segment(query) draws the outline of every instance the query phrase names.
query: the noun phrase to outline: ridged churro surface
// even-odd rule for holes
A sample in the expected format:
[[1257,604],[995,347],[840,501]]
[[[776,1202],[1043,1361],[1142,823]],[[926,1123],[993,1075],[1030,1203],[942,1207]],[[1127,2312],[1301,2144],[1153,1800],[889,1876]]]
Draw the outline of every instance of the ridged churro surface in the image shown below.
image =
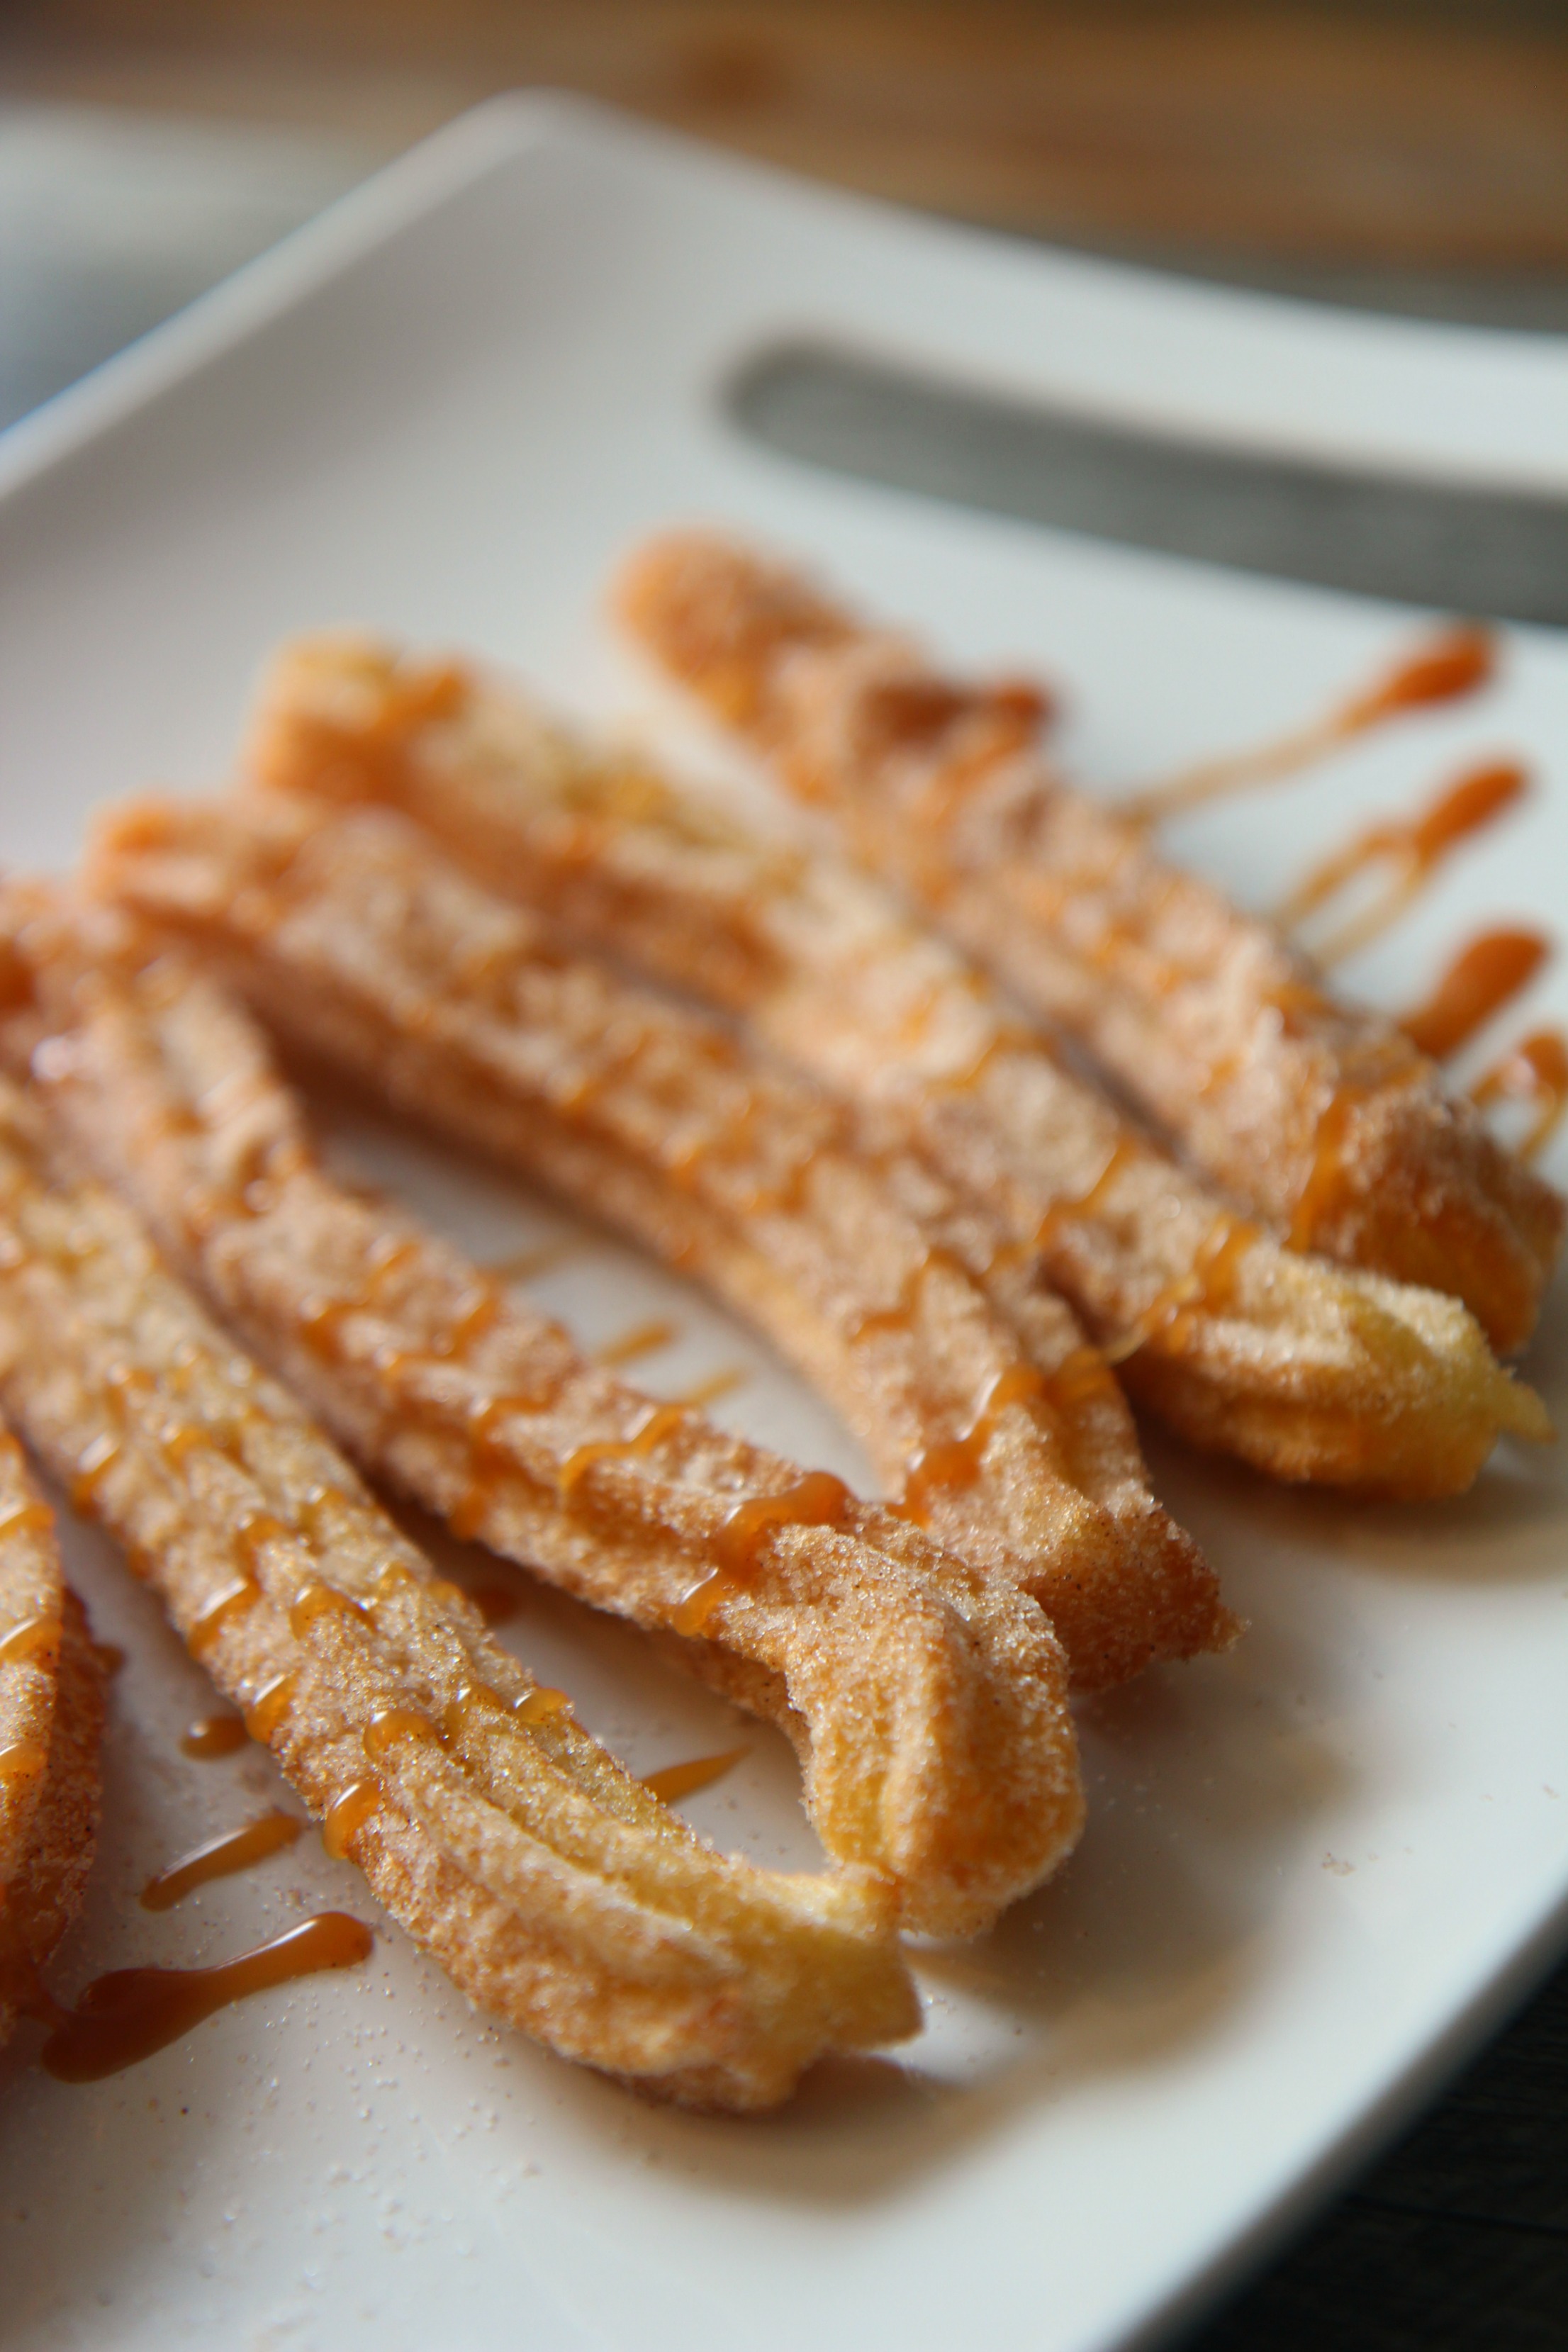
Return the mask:
[[1298,1246],[1461,1297],[1503,1351],[1527,1339],[1563,1234],[1562,1197],[1499,1144],[1470,1101],[1447,1094],[1436,1066],[1384,1017],[1331,996],[1310,963],[1274,929],[1160,856],[1146,828],[1069,790],[1042,759],[1027,693],[959,686],[933,672],[909,642],[860,625],[799,578],[722,541],[694,536],[656,541],[629,566],[619,589],[622,613],[668,668],[763,750],[798,794],[829,806],[863,859],[893,877],[1039,1013],[1081,1039],[1116,1079],[1235,1197]]
[[99,1751],[104,1707],[102,1674],[79,1600],[64,1581],[52,1512],[28,1474],[20,1449],[9,1433],[0,1429],[0,2042],[36,1994],[37,1973],[79,1910],[96,1843],[100,1790]]
[[910,1513],[942,1543],[1038,1600],[1086,1687],[1120,1680],[1154,1659],[1226,1644],[1235,1631],[1200,1554],[1147,1494],[1121,1391],[1060,1300],[1009,1264],[995,1225],[905,1151],[871,1147],[842,1107],[703,1018],[622,981],[605,966],[567,950],[540,919],[478,888],[400,815],[336,810],[272,793],[221,802],[138,804],[101,825],[90,868],[94,886],[180,932],[233,973],[267,1018],[411,1111],[548,1181],[701,1277],[758,1321],[840,1407]]
[[237,1350],[161,1265],[129,1208],[62,1161],[34,1104],[7,1083],[0,1089],[0,1392],[36,1450],[154,1587],[187,1643],[322,1822],[329,1850],[355,1860],[382,1900],[475,2000],[568,2054],[694,2103],[743,2108],[776,2102],[819,2052],[899,2039],[917,2023],[912,1991],[891,1937],[888,1892],[865,1874],[816,1879],[769,1874],[715,1853],[628,1775],[487,1634],[473,1605],[437,1579],[292,1399]]
[[525,702],[455,666],[405,663],[372,642],[338,637],[304,642],[272,667],[248,754],[252,772],[272,786],[397,803],[442,837],[470,872],[565,919],[577,935],[743,1014],[768,1042],[861,1107],[987,1208],[1005,1234],[1012,1280],[1027,1285],[1036,1268],[1071,1300],[1127,1383],[1192,1439],[1237,1453],[1275,1475],[1410,1495],[1453,1492],[1471,1481],[1500,1430],[1543,1434],[1538,1402],[1499,1370],[1469,1318],[1451,1302],[1291,1252],[1159,1150],[1006,1007],[994,985],[942,940],[900,916],[876,884],[834,859],[758,840],[636,763],[591,754]]
[[362,1461],[451,1523],[578,1595],[659,1633],[702,1678],[782,1725],[801,1749],[809,1810],[833,1858],[871,1868],[896,1884],[903,1924],[934,1932],[973,1932],[1057,1866],[1076,1839],[1083,1811],[1062,1654],[1037,1606],[1014,1586],[943,1553],[918,1528],[678,1406],[659,1405],[579,1356],[563,1330],[507,1297],[492,1279],[387,1205],[347,1192],[315,1159],[293,1099],[250,1018],[175,953],[153,957],[131,927],[74,919],[59,903],[12,889],[6,907],[11,943],[36,982],[34,1068],[52,1106],[85,1154],[137,1202],[172,1257]]

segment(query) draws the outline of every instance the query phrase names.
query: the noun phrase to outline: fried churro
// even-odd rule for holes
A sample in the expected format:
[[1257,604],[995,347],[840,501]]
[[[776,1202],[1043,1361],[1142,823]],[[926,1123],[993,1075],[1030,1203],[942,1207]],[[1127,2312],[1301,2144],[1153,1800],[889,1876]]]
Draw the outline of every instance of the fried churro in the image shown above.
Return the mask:
[[132,924],[83,920],[45,892],[13,885],[0,910],[11,955],[31,973],[35,1000],[22,1020],[37,1081],[80,1150],[143,1213],[169,1256],[362,1462],[448,1522],[577,1595],[662,1635],[690,1670],[789,1732],[802,1755],[807,1804],[829,1854],[892,1880],[905,1926],[972,1933],[1058,1864],[1075,1841],[1083,1812],[1062,1655],[1037,1606],[1014,1587],[943,1553],[919,1529],[679,1407],[659,1405],[583,1359],[562,1328],[506,1297],[478,1268],[394,1211],[337,1184],[311,1150],[300,1111],[250,1018],[176,954],[152,955]]
[[890,1128],[997,1219],[1016,1281],[1036,1265],[1076,1307],[1128,1385],[1193,1440],[1237,1453],[1272,1475],[1411,1496],[1455,1491],[1470,1482],[1500,1432],[1547,1434],[1539,1400],[1499,1370],[1471,1319],[1451,1301],[1289,1251],[1161,1151],[1008,1010],[994,985],[942,940],[901,917],[879,885],[832,857],[756,838],[694,795],[678,793],[641,761],[594,752],[544,719],[525,698],[456,666],[405,663],[374,642],[340,637],[303,642],[268,674],[248,755],[251,772],[271,787],[395,803],[437,835],[473,875],[559,917],[587,941],[742,1015],[769,1044]]
[[1276,930],[1157,855],[1145,825],[1066,787],[1037,744],[1038,706],[1024,689],[957,686],[933,672],[908,641],[864,626],[796,575],[721,541],[694,535],[658,541],[632,562],[619,585],[622,615],[667,668],[763,751],[798,795],[828,806],[866,863],[888,874],[1043,1015],[1074,1035],[1233,1197],[1297,1247],[1461,1297],[1501,1350],[1527,1339],[1563,1234],[1562,1197],[1499,1145],[1472,1104],[1447,1094],[1435,1067],[1390,1021],[1331,996],[1312,964]]
[[5,2041],[18,2014],[37,2006],[38,1974],[79,1907],[96,1840],[100,1793],[99,1750],[103,1716],[103,1676],[79,1600],[64,1580],[52,1512],[28,1475],[20,1449],[8,1431],[0,1430],[0,2042]]
[[36,1103],[6,1082],[0,1093],[0,1391],[17,1424],[81,1509],[102,1521],[158,1593],[190,1649],[272,1752],[321,1827],[330,1852],[355,1861],[383,1902],[474,2000],[560,2051],[687,2102],[742,2109],[776,2102],[818,2053],[898,2039],[915,2029],[917,2007],[892,1938],[888,1892],[864,1873],[816,1879],[767,1873],[710,1850],[578,1727],[569,1707],[493,1643],[472,1605],[439,1580],[290,1397],[237,1349],[163,1266],[130,1209],[62,1158]]
[[1150,1662],[1228,1643],[1235,1630],[1203,1558],[1147,1493],[1121,1393],[1067,1308],[1007,1254],[994,1223],[906,1151],[871,1146],[843,1107],[705,1018],[655,996],[562,944],[540,918],[481,891],[403,816],[259,793],[222,802],[137,803],[101,824],[89,866],[93,886],[189,941],[237,981],[268,1022],[414,1113],[586,1203],[749,1313],[838,1405],[910,1515],[942,1544],[1037,1599],[1058,1634],[1081,1687],[1121,1680]]

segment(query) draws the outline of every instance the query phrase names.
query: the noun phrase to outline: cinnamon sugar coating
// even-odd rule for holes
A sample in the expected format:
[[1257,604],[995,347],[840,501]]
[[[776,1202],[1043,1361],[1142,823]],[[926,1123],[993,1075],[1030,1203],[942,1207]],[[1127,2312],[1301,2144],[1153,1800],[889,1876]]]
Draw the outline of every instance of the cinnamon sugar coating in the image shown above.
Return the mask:
[[5,1083],[0,1100],[0,1394],[37,1452],[121,1544],[202,1664],[268,1746],[339,1853],[353,1858],[387,1907],[476,2001],[565,2053],[691,2103],[744,2109],[775,2103],[818,2053],[895,2040],[914,2030],[919,2013],[891,1933],[888,1892],[865,1873],[814,1879],[767,1873],[715,1853],[628,1775],[489,1637],[473,1605],[440,1582],[291,1398],[236,1349],[163,1267],[129,1209],[63,1160],[35,1103]]
[[892,877],[1037,1012],[1071,1034],[1229,1194],[1300,1248],[1461,1297],[1504,1352],[1527,1339],[1563,1240],[1562,1196],[1498,1143],[1472,1103],[1447,1093],[1436,1068],[1384,1017],[1336,998],[1277,930],[1158,855],[1146,827],[1068,789],[1039,753],[1034,714],[1016,692],[958,685],[936,674],[909,642],[859,624],[799,577],[721,541],[692,536],[656,541],[627,567],[618,598],[632,628],[669,670],[763,749],[795,792],[830,808],[860,857]]
[[[133,1199],[173,1260],[363,1463],[452,1524],[581,1597],[656,1632],[691,1671],[786,1729],[802,1754],[807,1806],[834,1860],[870,1867],[893,1883],[903,1924],[940,1933],[972,1932],[1055,1868],[1077,1839],[1082,1803],[1062,1654],[1037,1605],[1013,1586],[943,1552],[915,1527],[847,1495],[832,1525],[791,1519],[799,1468],[678,1407],[660,1406],[581,1357],[563,1329],[503,1295],[489,1277],[384,1203],[347,1192],[314,1157],[297,1106],[250,1017],[177,954],[156,954],[132,923],[83,922],[41,893],[12,887],[5,907],[12,949],[30,969],[37,997],[27,1024],[37,1081],[81,1151]],[[742,1559],[733,1539],[750,1512],[755,1531]],[[702,1602],[700,1633],[682,1635],[696,1594]]]
[[79,1601],[64,1581],[52,1513],[26,1470],[21,1450],[8,1431],[0,1430],[0,2042],[36,1997],[38,1973],[79,1908],[96,1843],[100,1797],[99,1753],[104,1709],[103,1677]]
[[994,1221],[910,1154],[869,1137],[845,1108],[705,1017],[636,986],[566,945],[541,919],[480,890],[403,817],[266,793],[198,803],[134,803],[100,824],[89,868],[90,885],[182,936],[236,980],[268,1021],[422,1118],[551,1183],[708,1283],[760,1324],[840,1408],[910,1511],[943,1547],[1037,1599],[1062,1641],[1079,1685],[1106,1685],[1160,1658],[1226,1644],[1236,1631],[1200,1554],[1147,1493],[1121,1393],[1064,1304],[1012,1258]]
[[[1455,1491],[1470,1482],[1500,1431],[1539,1436],[1546,1426],[1537,1400],[1499,1370],[1469,1318],[1449,1301],[1293,1253],[1166,1155],[1075,1072],[957,950],[892,908],[879,885],[832,857],[751,835],[707,802],[678,793],[642,761],[595,752],[550,723],[523,698],[456,666],[407,663],[372,640],[305,640],[271,667],[247,759],[267,784],[398,804],[438,835],[467,867],[662,979],[723,1005],[985,1207],[1006,1238],[1002,1259],[1017,1297],[1052,1284],[1072,1302],[1130,1388],[1192,1440],[1238,1454],[1274,1475],[1413,1496]],[[1130,1431],[1123,1467],[1129,1488],[1145,1484]]]

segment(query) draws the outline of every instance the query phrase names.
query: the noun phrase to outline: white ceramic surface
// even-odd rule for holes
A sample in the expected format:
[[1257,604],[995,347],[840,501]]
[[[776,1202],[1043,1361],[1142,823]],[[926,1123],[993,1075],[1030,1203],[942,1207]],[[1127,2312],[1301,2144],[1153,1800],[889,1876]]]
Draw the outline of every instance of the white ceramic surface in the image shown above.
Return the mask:
[[[1373,1509],[1277,1490],[1150,1438],[1157,1484],[1209,1549],[1254,1630],[1232,1659],[1159,1675],[1085,1713],[1093,1818],[1079,1856],[979,1946],[921,1954],[929,2029],[898,2061],[826,2069],[783,2117],[744,2126],[659,2112],[480,2021],[392,1928],[365,1969],[251,2001],[118,2080],[66,2089],[31,2069],[27,2036],[0,2064],[0,2342],[11,2352],[228,2347],[650,2352],[889,2344],[1068,2352],[1129,2344],[1193,2311],[1434,2083],[1562,1945],[1568,1922],[1568,1485],[1556,1457],[1503,1454],[1468,1498],[1438,1509]],[[1400,642],[1408,615],[968,515],[811,472],[744,443],[714,404],[725,371],[776,334],[837,332],[1007,385],[1258,444],[1406,457],[1471,478],[1568,486],[1568,353],[1559,345],[1312,312],[1001,245],[804,189],[553,100],[488,107],[0,444],[0,839],[7,861],[65,862],[95,799],[157,778],[197,784],[220,771],[257,659],[281,633],[346,619],[485,651],[590,712],[690,740],[595,616],[607,566],[639,530],[683,516],[725,520],[813,556],[871,606],[924,626],[958,659],[1035,663],[1068,687],[1072,758],[1109,789],[1309,711]],[[1522,750],[1543,782],[1351,977],[1384,1003],[1417,995],[1458,933],[1483,918],[1560,919],[1568,850],[1568,653],[1550,633],[1512,631],[1505,680],[1484,698],[1371,739],[1310,781],[1190,823],[1181,847],[1258,903],[1362,813],[1401,805],[1472,751]],[[356,1875],[308,1843],[155,1917],[133,1899],[148,1871],[273,1788],[259,1753],[200,1765],[176,1749],[201,1682],[139,1591],[85,1531],[71,1550],[102,1634],[124,1643],[103,1851],[86,1918],[58,1966],[67,1990],[109,1965],[221,1954],[326,1900],[371,1913]],[[600,1240],[535,1289],[595,1339],[674,1304],[685,1338],[645,1376],[668,1390],[722,1362],[754,1375],[720,1411],[812,1461],[858,1467],[832,1418],[763,1349],[665,1276]],[[646,1662],[631,1635],[540,1593],[507,1634],[638,1768],[735,1740],[737,1717]],[[572,1221],[392,1132],[338,1126],[339,1144],[488,1254]],[[762,1859],[809,1857],[784,1743],[752,1728],[749,1761],[689,1812]],[[1568,1409],[1568,1318],[1560,1289],[1529,1369]],[[1522,1012],[1562,1018],[1568,990],[1549,973]]]

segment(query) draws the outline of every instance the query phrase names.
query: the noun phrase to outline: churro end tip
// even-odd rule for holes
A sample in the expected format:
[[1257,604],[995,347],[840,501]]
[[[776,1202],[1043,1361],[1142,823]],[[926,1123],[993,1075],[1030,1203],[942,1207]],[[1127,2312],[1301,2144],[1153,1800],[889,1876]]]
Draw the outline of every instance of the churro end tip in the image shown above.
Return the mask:
[[1501,1427],[1505,1433],[1534,1443],[1552,1444],[1556,1442],[1558,1433],[1543,1400],[1536,1390],[1513,1377],[1506,1375],[1506,1392],[1502,1399]]

